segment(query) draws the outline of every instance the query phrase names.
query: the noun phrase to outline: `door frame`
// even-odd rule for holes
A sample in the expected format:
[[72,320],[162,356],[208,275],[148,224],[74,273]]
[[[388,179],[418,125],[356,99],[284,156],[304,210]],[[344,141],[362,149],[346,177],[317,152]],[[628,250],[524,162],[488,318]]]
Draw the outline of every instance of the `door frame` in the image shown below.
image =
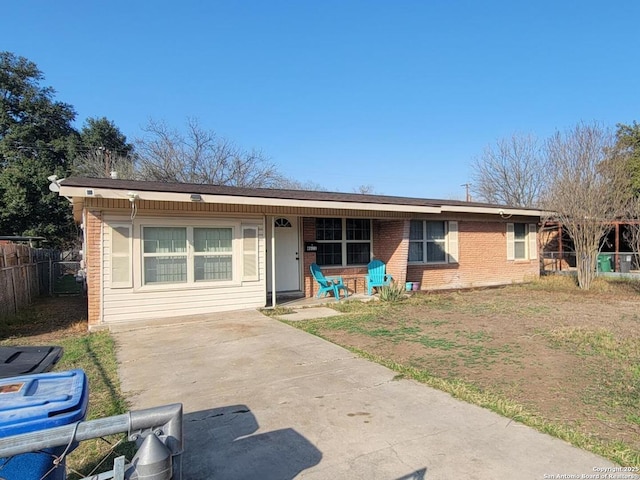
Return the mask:
[[[301,233],[302,225],[302,217],[294,215],[281,214],[266,217],[265,222],[267,227],[266,274],[267,279],[265,288],[268,294],[272,294],[274,283],[276,293],[281,292],[302,292],[303,281],[302,270],[303,259],[302,250],[302,237]],[[296,224],[295,231],[298,256],[298,269],[297,267],[298,286],[298,290],[279,290],[278,285],[275,278],[275,274],[277,269],[278,257],[274,258],[277,248],[275,234],[276,228],[282,227],[275,227],[275,222],[277,218],[296,219]],[[272,300],[275,305],[275,296],[272,295]]]

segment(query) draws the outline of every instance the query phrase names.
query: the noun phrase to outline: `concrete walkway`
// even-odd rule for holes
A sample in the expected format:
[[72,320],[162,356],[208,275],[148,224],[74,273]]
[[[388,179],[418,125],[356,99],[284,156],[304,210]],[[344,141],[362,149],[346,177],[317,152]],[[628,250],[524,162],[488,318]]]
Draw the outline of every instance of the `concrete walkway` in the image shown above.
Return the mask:
[[250,310],[189,319],[183,323],[144,325],[114,328],[123,390],[136,409],[181,402],[185,405],[185,451],[183,463],[184,479],[315,479],[515,479],[576,478],[595,473],[593,468],[614,467],[610,462],[480,408],[455,400],[449,395],[409,380],[397,380],[393,371],[355,356],[346,350]]

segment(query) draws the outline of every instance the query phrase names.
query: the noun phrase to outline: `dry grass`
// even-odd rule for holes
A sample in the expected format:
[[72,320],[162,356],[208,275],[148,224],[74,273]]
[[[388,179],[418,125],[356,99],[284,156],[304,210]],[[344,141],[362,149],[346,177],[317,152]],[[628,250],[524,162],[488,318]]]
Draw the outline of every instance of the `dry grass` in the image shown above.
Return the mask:
[[343,312],[341,316],[295,323],[295,326],[339,344],[392,368],[401,375],[410,377],[446,391],[464,400],[487,408],[609,458],[625,466],[640,466],[640,302],[640,283],[629,281],[611,281],[598,278],[589,292],[578,289],[575,280],[568,276],[553,276],[528,284],[500,288],[453,292],[424,293],[393,304],[381,302],[362,304],[355,302],[333,307]]

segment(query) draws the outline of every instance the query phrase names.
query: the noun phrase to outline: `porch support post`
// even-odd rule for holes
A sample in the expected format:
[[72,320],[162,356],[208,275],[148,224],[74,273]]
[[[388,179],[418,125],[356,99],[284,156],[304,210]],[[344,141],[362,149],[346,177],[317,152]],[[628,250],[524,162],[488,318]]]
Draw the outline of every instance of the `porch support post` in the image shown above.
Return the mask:
[[271,216],[271,275],[272,297],[272,307],[276,307],[276,252],[275,248],[276,244],[275,239],[275,216]]
[[616,220],[615,225],[615,264],[614,271],[620,272],[619,265],[619,261],[620,239],[620,222]]
[[562,271],[563,253],[563,242],[562,238],[563,228],[561,223],[558,223],[558,239],[559,261],[559,270]]

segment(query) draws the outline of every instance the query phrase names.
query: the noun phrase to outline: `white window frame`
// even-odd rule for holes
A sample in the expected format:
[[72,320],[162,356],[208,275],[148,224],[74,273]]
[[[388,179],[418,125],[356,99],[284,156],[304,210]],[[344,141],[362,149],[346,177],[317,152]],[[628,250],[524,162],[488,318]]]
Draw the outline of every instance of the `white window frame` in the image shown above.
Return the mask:
[[[409,237],[409,244],[416,242],[422,243],[422,248],[423,256],[422,260],[408,260],[408,264],[433,265],[458,264],[458,258],[459,254],[458,249],[458,222],[450,220],[417,219],[413,219],[409,222],[421,222],[422,226],[422,239],[418,240],[412,240]],[[427,222],[437,222],[444,223],[445,234],[443,240],[435,242],[427,238]],[[444,248],[445,256],[445,260],[434,261],[430,261],[426,258],[427,252],[427,243],[442,243]]]
[[[189,234],[188,227],[184,226],[168,225],[150,225],[141,227],[141,233],[140,237],[141,245],[141,260],[142,282],[143,286],[168,285],[183,285],[189,283]],[[183,259],[187,269],[186,276],[184,281],[166,282],[156,282],[147,284],[145,276],[145,260],[149,258],[161,258],[164,257],[171,257]],[[144,232],[146,228],[171,228],[184,230],[185,238],[184,252],[165,252],[145,253],[144,248],[145,236]]]
[[[243,278],[242,274],[243,262],[241,223],[237,222],[218,219],[205,221],[198,219],[167,219],[162,220],[154,219],[139,219],[134,226],[138,241],[134,242],[134,254],[137,259],[134,275],[136,291],[201,288],[208,288],[222,286],[237,286],[241,285]],[[144,227],[175,228],[187,228],[187,282],[169,282],[145,284],[144,273],[144,258],[151,255],[160,256],[178,256],[182,254],[144,254],[143,250],[144,234]],[[195,252],[194,237],[194,228],[232,228],[232,248],[230,253],[232,257],[232,280],[203,280],[195,281],[195,258],[206,253]]]
[[[323,243],[327,244],[340,243],[341,245],[341,256],[342,260],[341,265],[321,265],[322,267],[331,268],[349,267],[367,265],[373,257],[373,221],[369,218],[347,217],[325,217],[328,218],[341,219],[341,230],[342,234],[340,240],[321,240],[317,239],[317,231],[316,234],[316,242],[320,244]],[[347,240],[347,219],[352,220],[365,220],[369,222],[369,240]],[[369,243],[369,260],[363,264],[347,264],[347,244],[360,244],[362,243]]]
[[[205,227],[199,226],[194,226],[192,227],[188,227],[187,234],[187,242],[188,240],[187,250],[189,247],[189,233],[191,233],[193,242],[191,244],[193,251],[194,282],[200,283],[211,282],[219,283],[224,282],[233,281],[233,264],[234,260],[233,253],[234,231],[233,227],[225,227],[209,226]],[[195,262],[198,257],[227,257],[231,255],[231,262],[232,266],[231,279],[223,279],[199,280],[195,279]],[[215,229],[224,230],[231,229],[231,250],[213,251],[196,251],[195,244],[195,229]]]
[[[538,259],[537,230],[537,224],[528,224],[523,222],[506,223],[507,256],[507,261],[514,261],[519,262],[534,260]],[[516,240],[515,235],[515,224],[517,223],[524,226],[525,232],[525,238],[522,240]],[[524,242],[525,253],[524,257],[516,257],[515,252],[515,245],[517,241]]]

